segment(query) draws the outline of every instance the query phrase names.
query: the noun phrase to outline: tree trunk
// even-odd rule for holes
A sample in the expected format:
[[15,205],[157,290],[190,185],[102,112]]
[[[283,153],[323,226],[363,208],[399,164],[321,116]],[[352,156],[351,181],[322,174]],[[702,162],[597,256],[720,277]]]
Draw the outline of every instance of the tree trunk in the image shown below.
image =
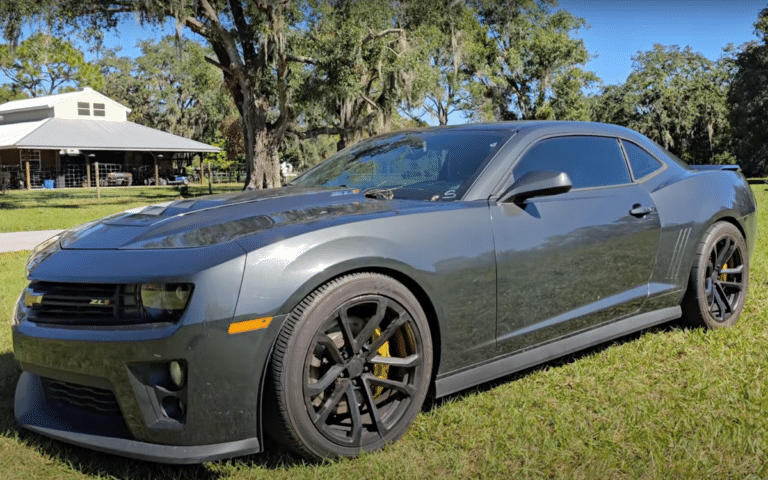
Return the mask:
[[279,187],[281,184],[279,170],[279,139],[271,132],[266,129],[261,129],[255,133],[253,165],[253,169],[248,179],[247,190],[257,189]]
[[347,145],[347,141],[346,134],[343,132],[339,134],[339,139],[336,144],[337,152],[343,150]]
[[243,127],[246,156],[246,171],[244,188],[249,190],[279,187],[281,184],[279,166],[279,144],[281,139],[267,124],[266,109],[259,108],[252,92],[248,92],[244,96],[243,104],[241,109],[243,122]]

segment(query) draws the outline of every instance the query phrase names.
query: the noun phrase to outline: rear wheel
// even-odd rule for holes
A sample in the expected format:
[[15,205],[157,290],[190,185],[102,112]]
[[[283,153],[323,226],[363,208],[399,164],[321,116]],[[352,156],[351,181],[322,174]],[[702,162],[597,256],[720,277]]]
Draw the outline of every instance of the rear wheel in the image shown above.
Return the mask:
[[420,410],[426,396],[431,378],[433,348],[426,317],[417,300],[404,286],[389,277],[376,274],[362,273],[343,277],[325,284],[306,297],[291,313],[279,336],[272,359],[272,379],[280,420],[278,427],[282,430],[276,437],[307,458],[315,460],[327,457],[353,457],[364,451],[372,451],[400,438]]
[[701,326],[714,329],[731,326],[735,324],[743,307],[747,292],[749,263],[747,246],[741,233],[732,223],[720,222],[709,227],[697,248],[686,294],[683,301],[683,320],[691,326]]

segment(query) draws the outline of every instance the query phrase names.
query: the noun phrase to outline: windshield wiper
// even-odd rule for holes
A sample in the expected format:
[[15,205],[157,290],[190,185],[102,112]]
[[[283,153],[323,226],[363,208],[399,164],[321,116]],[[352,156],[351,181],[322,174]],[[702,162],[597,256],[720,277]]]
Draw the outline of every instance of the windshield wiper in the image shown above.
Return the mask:
[[378,199],[383,200],[391,200],[394,196],[394,190],[400,187],[391,188],[389,189],[372,187],[364,190],[363,193],[365,197]]

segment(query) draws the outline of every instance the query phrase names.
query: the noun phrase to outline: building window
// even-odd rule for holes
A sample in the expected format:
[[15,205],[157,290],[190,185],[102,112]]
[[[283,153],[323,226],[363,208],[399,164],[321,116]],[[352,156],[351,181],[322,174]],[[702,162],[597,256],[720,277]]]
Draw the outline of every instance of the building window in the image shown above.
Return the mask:
[[86,102],[77,102],[78,111],[78,115],[86,116],[90,116],[90,103]]
[[93,115],[95,116],[104,117],[105,115],[105,104],[103,103],[94,103],[93,106]]

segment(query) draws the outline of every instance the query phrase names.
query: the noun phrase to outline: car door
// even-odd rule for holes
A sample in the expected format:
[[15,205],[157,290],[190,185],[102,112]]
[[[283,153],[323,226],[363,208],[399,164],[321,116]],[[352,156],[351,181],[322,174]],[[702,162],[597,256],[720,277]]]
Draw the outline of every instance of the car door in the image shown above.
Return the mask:
[[497,346],[501,353],[517,351],[627,316],[637,311],[647,297],[649,280],[655,260],[660,232],[659,216],[651,197],[640,184],[633,182],[621,145],[616,138],[595,136],[566,136],[540,140],[524,153],[513,169],[513,181],[532,171],[566,172],[574,185],[568,193],[529,198],[523,202],[490,203],[497,262]]

